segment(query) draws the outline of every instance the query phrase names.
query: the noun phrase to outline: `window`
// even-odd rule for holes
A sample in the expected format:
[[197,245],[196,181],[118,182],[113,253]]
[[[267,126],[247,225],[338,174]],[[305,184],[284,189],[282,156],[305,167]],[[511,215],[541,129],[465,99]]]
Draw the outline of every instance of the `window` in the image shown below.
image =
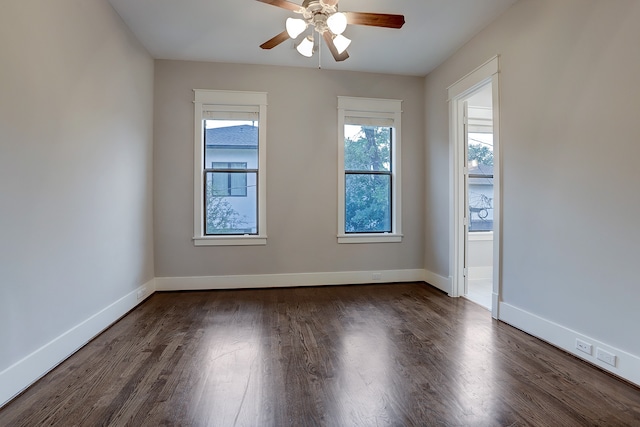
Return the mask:
[[266,244],[266,189],[265,185],[266,169],[266,93],[195,90],[195,140],[194,171],[194,241],[196,245],[245,245]]
[[370,126],[345,124],[344,155],[345,193],[345,233],[360,233],[391,232],[391,195],[392,173],[391,162],[392,128],[385,126]]
[[400,187],[401,101],[395,100],[338,97],[339,125],[339,156],[338,243],[359,243],[400,242],[402,238],[400,216]]
[[486,231],[493,231],[493,192],[494,182],[493,167],[492,134],[477,134],[469,133],[468,161],[469,181],[468,179],[469,215],[470,220],[469,227],[469,232]]
[[492,108],[484,107],[474,107],[468,106],[468,121],[467,134],[468,144],[466,149],[467,153],[468,183],[469,232],[488,232],[493,231],[494,170]]

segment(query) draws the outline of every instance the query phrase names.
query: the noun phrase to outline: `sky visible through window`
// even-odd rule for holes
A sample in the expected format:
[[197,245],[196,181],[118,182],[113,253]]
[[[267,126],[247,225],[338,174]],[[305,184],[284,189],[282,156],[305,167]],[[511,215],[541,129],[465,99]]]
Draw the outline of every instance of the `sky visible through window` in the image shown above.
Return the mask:
[[215,119],[217,120],[205,120],[205,129],[222,128],[236,126],[246,125],[253,126],[257,126],[257,121],[229,120],[221,120]]

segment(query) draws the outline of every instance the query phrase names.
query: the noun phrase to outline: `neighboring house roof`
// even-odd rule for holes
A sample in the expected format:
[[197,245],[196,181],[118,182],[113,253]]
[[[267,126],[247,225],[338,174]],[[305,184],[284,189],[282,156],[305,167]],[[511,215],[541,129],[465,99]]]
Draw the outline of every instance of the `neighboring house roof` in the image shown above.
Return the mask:
[[[493,166],[481,164],[475,164],[475,162],[469,165],[468,170],[470,175],[478,174],[485,175],[493,175]],[[469,185],[493,185],[493,178],[489,178],[469,177]]]
[[469,174],[474,174],[493,175],[493,167],[492,165],[488,165],[477,163],[474,161],[468,166],[469,172]]
[[205,144],[207,148],[230,149],[254,149],[258,147],[258,126],[242,125],[219,128],[205,129]]

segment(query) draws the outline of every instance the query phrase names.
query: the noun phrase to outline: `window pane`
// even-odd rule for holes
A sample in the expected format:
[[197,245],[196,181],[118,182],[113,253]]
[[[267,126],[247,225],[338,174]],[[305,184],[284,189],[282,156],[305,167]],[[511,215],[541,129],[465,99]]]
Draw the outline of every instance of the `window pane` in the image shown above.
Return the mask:
[[[257,234],[257,172],[207,172],[205,178],[205,235],[240,234]],[[228,182],[231,175],[231,182],[235,181],[233,175],[244,176],[235,180],[243,180],[247,182],[236,191],[244,191],[247,197],[239,197],[229,194]],[[225,192],[217,193],[217,183],[225,180]],[[231,193],[237,190],[231,188]]]
[[224,164],[224,168],[233,169],[258,169],[258,122],[239,120],[204,120],[205,132],[205,153],[204,168],[210,168],[215,164]]
[[228,174],[230,175],[229,179],[229,195],[234,196],[247,196],[247,174],[239,172],[233,172]]
[[469,185],[469,216],[470,220],[469,231],[493,231],[493,178],[471,178]]
[[386,174],[382,175],[370,174],[347,174],[345,178],[345,232],[350,233],[383,232],[391,232],[391,176]]
[[351,171],[390,171],[391,157],[391,128],[387,127],[352,125],[345,125],[345,147],[344,151],[345,159],[344,169]]
[[211,174],[213,187],[212,190],[212,195],[219,196],[228,196],[228,173],[214,173],[216,174]]
[[469,168],[475,167],[479,169],[479,172],[474,173],[482,173],[493,174],[493,133],[468,133],[468,162]]
[[472,132],[468,134],[468,164],[469,180],[468,184],[469,204],[469,216],[470,220],[469,231],[493,231],[493,167],[494,163],[493,148],[493,133],[486,133]]

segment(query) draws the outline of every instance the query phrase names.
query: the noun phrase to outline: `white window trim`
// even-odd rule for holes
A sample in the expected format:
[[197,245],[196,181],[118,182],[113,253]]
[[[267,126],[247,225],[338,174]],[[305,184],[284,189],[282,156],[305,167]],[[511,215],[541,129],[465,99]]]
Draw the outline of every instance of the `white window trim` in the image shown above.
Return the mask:
[[493,239],[493,231],[477,231],[473,232],[469,232],[468,236],[468,240],[471,241],[492,241]]
[[[362,98],[338,96],[338,230],[337,237],[338,243],[397,243],[402,241],[401,214],[401,106],[402,100]],[[384,118],[393,120],[393,139],[391,156],[392,162],[391,166],[392,172],[392,198],[391,202],[392,218],[392,231],[388,233],[365,233],[349,234],[345,233],[345,190],[344,167],[344,126],[346,117]]]
[[[194,89],[195,94],[194,103],[195,130],[194,135],[194,229],[193,240],[195,246],[229,246],[266,245],[267,241],[266,204],[266,154],[267,93],[259,92],[250,92],[228,91]],[[259,114],[258,179],[259,184],[258,193],[258,235],[229,236],[206,236],[204,228],[204,207],[202,166],[204,161],[204,132],[202,122],[206,111],[225,109],[230,107],[231,111],[248,107],[257,107]]]

